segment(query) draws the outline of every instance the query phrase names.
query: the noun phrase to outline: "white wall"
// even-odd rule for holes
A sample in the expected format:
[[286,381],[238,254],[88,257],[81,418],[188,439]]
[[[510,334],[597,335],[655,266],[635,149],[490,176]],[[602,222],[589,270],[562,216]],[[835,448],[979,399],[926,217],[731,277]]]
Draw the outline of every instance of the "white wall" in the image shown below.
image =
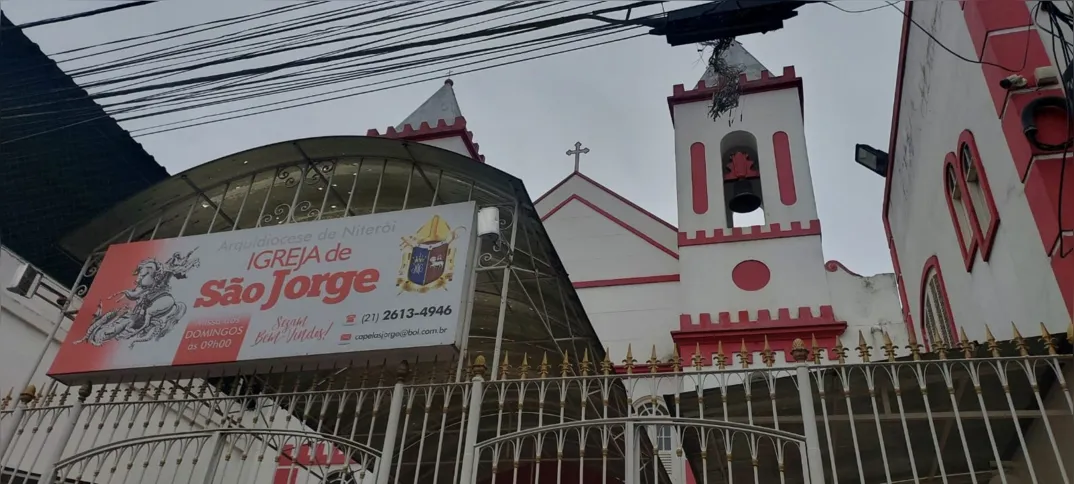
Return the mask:
[[622,364],[628,345],[632,346],[633,356],[639,363],[649,360],[655,344],[657,357],[668,362],[674,350],[670,332],[678,330],[678,292],[680,284],[676,282],[581,289],[577,291],[589,318],[601,341],[609,350],[614,364]]
[[679,270],[675,259],[579,201],[574,200],[561,208],[544,224],[573,282],[674,274]]
[[[769,309],[774,316],[779,308],[791,308],[795,314],[798,307],[817,307],[831,304],[826,282],[820,236],[804,236],[791,238],[761,240],[682,247],[681,252],[682,263],[683,312],[688,314],[749,311],[753,318],[760,309]],[[767,265],[771,273],[771,279],[767,286],[757,291],[745,291],[737,287],[732,280],[732,268],[746,260],[758,260]]]
[[[920,334],[922,320],[920,299],[922,270],[929,257],[936,255],[940,264],[956,325],[965,329],[970,340],[983,340],[987,323],[999,339],[1010,339],[1010,321],[1016,321],[1028,335],[1040,320],[1045,322],[1052,333],[1064,333],[1069,320],[1025,196],[979,65],[955,59],[917,29],[912,27],[908,46],[889,202],[889,219],[909,304],[909,311]],[[979,254],[971,272],[967,274],[944,195],[942,169],[945,155],[956,150],[959,134],[966,129],[973,131],[1001,219],[989,262],[981,262]],[[919,2],[913,10],[913,19],[954,51],[971,55],[974,51],[959,2]]]
[[[672,252],[677,252],[677,231],[665,225],[651,216],[633,208],[605,190],[594,185],[580,176],[572,176],[537,202],[536,206],[538,213],[543,216],[573,195],[577,194],[628,225],[638,230]],[[544,223],[549,233],[556,232],[555,236],[566,235],[558,230],[548,229],[550,223],[557,223],[554,216]],[[673,257],[667,273],[674,273]],[[562,251],[561,244],[556,244],[556,251]],[[581,280],[571,276],[576,281]],[[570,203],[577,204],[577,200]]]

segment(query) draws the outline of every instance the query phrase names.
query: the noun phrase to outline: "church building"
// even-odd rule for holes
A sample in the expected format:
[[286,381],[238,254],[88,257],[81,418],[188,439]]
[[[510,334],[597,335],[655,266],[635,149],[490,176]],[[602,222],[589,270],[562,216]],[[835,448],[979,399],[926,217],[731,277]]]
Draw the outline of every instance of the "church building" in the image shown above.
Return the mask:
[[[709,110],[717,80],[709,73],[693,87],[674,86],[667,101],[675,135],[675,150],[667,157],[667,168],[675,170],[677,182],[678,225],[670,224],[581,172],[578,167],[534,203],[585,307],[588,317],[612,355],[627,355],[642,363],[654,357],[669,368],[675,355],[687,362],[699,351],[707,366],[735,362],[744,351],[756,365],[766,347],[774,352],[776,366],[792,361],[790,350],[794,338],[812,334],[821,346],[857,346],[860,334],[871,346],[881,347],[885,331],[896,344],[905,347],[907,339],[893,273],[863,277],[821,253],[822,224],[817,213],[806,147],[801,79],[790,66],[772,73],[737,43],[724,55],[732,62],[744,65],[740,88],[746,112],[731,123],[711,120]],[[370,130],[369,135],[407,138],[483,160],[459,108],[450,79],[403,123],[382,133]],[[735,217],[747,213],[764,216],[761,225],[734,226]],[[568,154],[577,157],[588,151],[578,144]]]
[[[1068,331],[1074,306],[1074,198],[1062,194],[1070,189],[1074,170],[1063,170],[1070,147],[1061,78],[1069,75],[1060,44],[1070,42],[1070,27],[1051,24],[1049,10],[1069,8],[1062,2],[983,1],[979,2],[906,2],[891,132],[882,214],[907,324],[915,330],[923,344],[951,346],[961,340],[1013,339],[1012,321],[1025,331],[1038,325],[1059,336]],[[1065,32],[1066,38],[1054,38],[1050,32]],[[960,60],[944,48],[967,57]]]

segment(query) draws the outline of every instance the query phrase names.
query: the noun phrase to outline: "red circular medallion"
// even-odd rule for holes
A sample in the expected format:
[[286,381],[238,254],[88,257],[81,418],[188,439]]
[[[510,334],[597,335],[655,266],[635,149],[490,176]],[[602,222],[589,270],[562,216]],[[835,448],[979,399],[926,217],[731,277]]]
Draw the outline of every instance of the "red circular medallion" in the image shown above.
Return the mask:
[[731,277],[735,285],[739,288],[745,291],[756,291],[762,289],[767,286],[771,278],[771,273],[769,267],[762,262],[755,260],[746,260],[736,265],[732,271]]

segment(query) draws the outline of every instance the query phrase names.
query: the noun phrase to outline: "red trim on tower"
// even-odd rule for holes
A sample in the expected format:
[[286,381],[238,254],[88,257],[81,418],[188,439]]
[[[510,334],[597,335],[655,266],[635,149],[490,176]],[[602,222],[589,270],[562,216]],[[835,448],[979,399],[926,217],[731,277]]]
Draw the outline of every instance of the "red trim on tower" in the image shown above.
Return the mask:
[[706,214],[709,208],[709,200],[706,156],[704,143],[696,142],[690,146],[690,159],[692,202],[693,210],[695,214]]
[[807,225],[797,221],[791,222],[789,228],[784,228],[781,223],[774,223],[766,226],[762,225],[746,227],[722,228],[715,229],[713,234],[709,235],[703,230],[699,230],[692,234],[680,232],[678,238],[678,247],[701,245],[705,245],[746,241],[821,235],[820,220],[810,220]]
[[921,280],[919,290],[919,312],[921,316],[921,328],[924,338],[926,351],[930,351],[928,337],[928,332],[925,327],[926,320],[924,310],[927,301],[926,297],[927,285],[930,271],[934,271],[939,284],[941,297],[943,298],[945,315],[950,325],[950,329],[953,341],[958,341],[959,337],[959,333],[951,308],[950,299],[947,292],[945,283],[937,256],[933,254],[925,263],[921,272]]
[[[970,271],[974,262],[978,244],[978,238],[973,228],[974,224],[972,220],[976,218],[965,181],[954,153],[949,152],[946,156],[942,168],[942,181],[945,201],[949,209],[949,213],[966,270]],[[962,194],[960,201],[967,216],[965,221],[961,220],[956,210],[955,203],[948,181],[948,172],[953,176]],[[965,237],[963,224],[969,224],[969,241]]]
[[893,105],[891,128],[889,139],[889,162],[885,176],[885,184],[882,207],[882,220],[896,277],[897,287],[899,293],[905,325],[908,332],[912,334],[916,331],[910,311],[906,289],[894,238],[889,219],[889,211],[892,175],[894,166],[901,109],[901,103],[906,63],[906,55],[912,21],[913,2],[906,0],[903,6],[904,15],[901,36]]
[[830,260],[825,263],[825,268],[827,272],[837,272],[838,269],[842,269],[843,271],[855,276],[860,277],[864,277],[857,273],[848,269],[845,265],[840,262],[836,260]]
[[[789,308],[777,309],[777,318],[772,318],[770,310],[759,310],[756,319],[750,319],[748,311],[738,311],[735,321],[729,312],[718,313],[715,323],[711,313],[700,313],[696,325],[691,314],[680,314],[680,329],[671,333],[680,355],[693,355],[699,345],[703,356],[717,353],[720,342],[724,343],[725,356],[738,351],[744,342],[751,353],[763,351],[766,340],[773,351],[782,351],[787,362],[793,362],[791,351],[794,339],[810,333],[819,340],[831,340],[837,338],[845,332],[847,323],[836,318],[832,306],[820,306],[817,316],[810,307],[798,308],[796,316],[792,316]],[[711,358],[704,358],[705,366],[711,366]]]
[[[972,132],[967,129],[962,132],[958,139],[958,157],[961,157],[963,146],[968,147],[977,177],[977,183],[984,196],[985,209],[989,212],[989,227],[981,227],[977,211],[980,207],[972,206],[972,226],[979,244],[981,257],[984,262],[989,260],[992,246],[1000,220],[998,210],[996,206],[981,157]],[[969,181],[965,179],[964,171],[959,171],[967,189],[969,188]],[[972,205],[973,200],[967,191],[966,201]],[[959,166],[961,168],[961,158]]]
[[786,206],[791,206],[795,204],[797,200],[792,158],[789,143],[789,138],[786,132],[782,131],[777,131],[773,136],[774,159],[777,172],[777,178],[781,202]]
[[[1018,174],[1025,182],[1024,192],[1038,229],[1045,253],[1051,258],[1052,269],[1069,314],[1074,314],[1074,256],[1063,257],[1055,250],[1060,236],[1059,226],[1074,227],[1073,220],[1058,220],[1058,188],[1062,159],[1039,157],[1044,151],[1031,145],[1022,130],[1021,113],[1031,100],[1046,96],[1062,96],[1062,91],[1055,89],[1032,91],[1010,92],[999,85],[999,80],[1011,74],[1008,70],[982,63],[981,69],[1002,125],[1008,147]],[[967,2],[963,12],[971,38],[982,60],[1010,68],[1020,68],[1020,74],[1026,78],[1031,89],[1037,84],[1033,74],[1037,68],[1052,65],[1027,3],[1011,1],[991,1],[987,2]],[[1046,115],[1037,116],[1038,138],[1046,142],[1066,139],[1066,116]],[[1068,175],[1074,178],[1074,170],[1066,170]],[[1068,206],[1063,206],[1063,212],[1070,213]]]
[[668,274],[666,275],[661,275],[595,280],[574,282],[573,287],[577,289],[604,287],[612,287],[632,285],[652,284],[659,283],[676,282],[680,281],[680,274]]
[[[804,113],[804,101],[802,83],[802,79],[796,76],[794,66],[783,67],[782,75],[774,78],[768,70],[761,71],[759,80],[748,80],[745,74],[740,74],[738,90],[741,95],[758,93],[793,88],[797,88],[799,97],[801,113]],[[707,87],[705,80],[700,80],[693,89],[687,90],[682,83],[673,86],[673,95],[666,98],[674,125],[674,106],[684,104],[702,101],[711,102],[714,93],[718,90],[720,86]]]
[[661,244],[625,222],[621,220],[587,200],[576,194],[573,194],[562,202],[554,207],[541,217],[542,222],[546,220],[562,208],[572,201],[577,201],[585,205],[594,211],[611,221],[660,250],[677,259],[679,258],[678,254],[669,248]]
[[373,137],[380,137],[392,139],[404,139],[418,142],[459,136],[462,140],[472,158],[481,162],[485,162],[485,157],[479,153],[479,144],[473,142],[473,133],[466,129],[466,119],[460,115],[450,125],[443,119],[439,120],[436,126],[432,127],[426,122],[422,122],[416,130],[411,124],[404,125],[402,130],[398,130],[394,127],[388,127],[383,135],[377,129],[368,130],[366,136]]
[[539,197],[533,203],[535,206],[557,189],[562,186],[573,177],[578,177],[589,183],[625,204],[673,231],[678,232],[677,227],[646,210],[589,177],[579,172],[575,172],[569,175]]

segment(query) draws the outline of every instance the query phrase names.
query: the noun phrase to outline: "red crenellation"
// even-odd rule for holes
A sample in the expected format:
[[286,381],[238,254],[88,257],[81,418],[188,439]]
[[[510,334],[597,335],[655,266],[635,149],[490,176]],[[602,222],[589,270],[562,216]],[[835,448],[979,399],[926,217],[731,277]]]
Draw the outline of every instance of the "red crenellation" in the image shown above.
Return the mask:
[[819,306],[816,315],[812,307],[797,308],[797,314],[792,316],[790,308],[777,309],[777,316],[773,318],[770,310],[759,310],[756,318],[750,318],[749,311],[740,311],[736,313],[722,312],[717,314],[714,322],[712,313],[700,313],[696,319],[690,314],[680,314],[680,329],[671,333],[672,339],[679,348],[680,355],[693,355],[699,346],[706,366],[712,364],[708,356],[717,352],[722,342],[725,357],[738,352],[744,343],[751,353],[764,350],[766,342],[771,350],[782,353],[787,362],[794,361],[790,351],[794,340],[804,334],[813,336],[819,341],[831,341],[844,333],[848,324],[836,318],[832,305]]
[[474,134],[466,129],[467,123],[464,117],[458,116],[450,125],[443,119],[439,120],[435,127],[431,127],[427,122],[422,122],[417,129],[411,124],[404,125],[402,129],[398,130],[394,127],[388,127],[383,135],[376,129],[367,130],[366,136],[373,137],[382,137],[392,139],[404,139],[414,141],[424,141],[455,136],[461,137],[471,157],[478,161],[485,162],[485,157],[479,153],[479,144],[473,142]]
[[[740,74],[738,87],[740,94],[744,95],[793,88],[797,88],[801,107],[804,113],[802,86],[802,79],[797,77],[793,66],[785,66],[781,76],[774,76],[767,70],[761,71],[759,79],[750,79],[744,74]],[[711,101],[714,93],[718,90],[720,86],[707,86],[705,81],[701,79],[693,89],[686,89],[683,84],[673,85],[673,94],[666,99],[674,122],[674,105],[689,103],[700,101]]]
[[796,221],[790,223],[789,227],[785,227],[780,223],[754,226],[717,229],[711,234],[706,231],[700,230],[692,234],[680,232],[678,238],[679,247],[688,246],[703,245],[758,240],[821,235],[820,220],[810,220],[806,224]]

